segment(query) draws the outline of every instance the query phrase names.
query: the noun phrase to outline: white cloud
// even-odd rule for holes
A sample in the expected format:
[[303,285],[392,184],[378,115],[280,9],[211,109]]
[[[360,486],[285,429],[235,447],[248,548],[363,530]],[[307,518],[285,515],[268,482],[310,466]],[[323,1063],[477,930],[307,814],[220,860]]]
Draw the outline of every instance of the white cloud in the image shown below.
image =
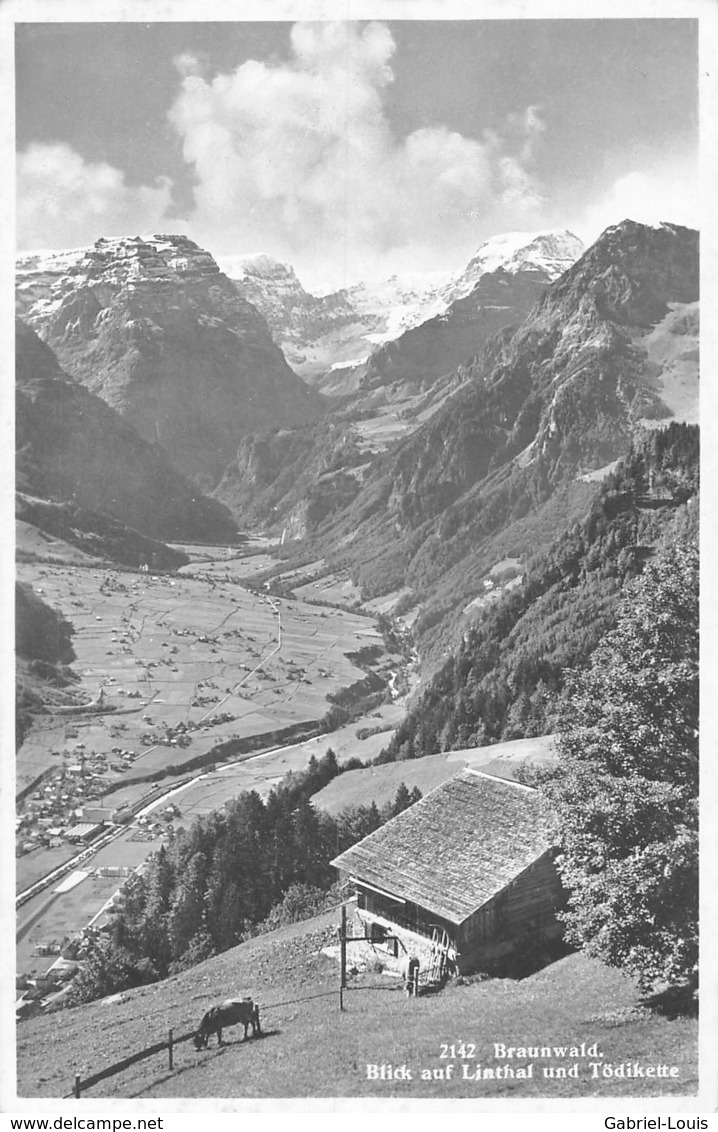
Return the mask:
[[547,127],[539,105],[508,116],[501,126],[472,138],[439,126],[418,129],[406,137],[396,136],[386,107],[395,45],[389,28],[382,22],[294,24],[289,60],[247,61],[232,72],[211,76],[208,59],[187,53],[176,58],[177,92],[169,114],[194,183],[195,205],[184,220],[166,218],[173,190],[167,177],[152,185],[129,186],[122,171],[106,163],[88,161],[65,143],[34,144],[18,157],[17,211],[20,248],[79,246],[104,236],[183,230],[215,255],[261,251],[294,264],[304,284],[315,289],[398,272],[461,269],[482,240],[501,232],[568,225],[589,244],[609,225],[628,217],[650,223],[665,219],[698,226],[697,176],[691,164],[665,154],[658,163],[626,162],[624,173],[607,186],[597,184],[593,201],[579,209],[569,184],[562,205],[548,201],[536,171]]
[[176,61],[183,82],[169,117],[182,140],[184,157],[195,173],[195,210],[189,221],[192,235],[216,254],[260,249],[295,264],[305,284],[316,285],[320,279],[340,286],[346,280],[403,269],[461,267],[480,239],[500,229],[536,226],[542,202],[540,188],[531,169],[544,126],[537,107],[510,118],[501,131],[486,132],[478,141],[440,127],[420,129],[403,139],[394,136],[382,97],[393,78],[390,64],[395,45],[388,27],[375,21],[362,27],[354,23],[296,24],[292,32],[292,60],[282,62],[247,61],[232,73],[205,79],[200,63],[185,55]]
[[18,247],[24,249],[82,246],[104,236],[137,234],[161,230],[168,224],[162,219],[170,201],[170,182],[164,178],[155,186],[128,186],[121,171],[106,163],[88,163],[68,145],[35,143],[19,155],[17,166],[17,213]]
[[608,227],[629,218],[648,225],[666,221],[696,228],[700,225],[700,197],[697,171],[691,161],[673,162],[655,165],[650,171],[634,170],[620,177],[574,221],[574,229],[589,245]]

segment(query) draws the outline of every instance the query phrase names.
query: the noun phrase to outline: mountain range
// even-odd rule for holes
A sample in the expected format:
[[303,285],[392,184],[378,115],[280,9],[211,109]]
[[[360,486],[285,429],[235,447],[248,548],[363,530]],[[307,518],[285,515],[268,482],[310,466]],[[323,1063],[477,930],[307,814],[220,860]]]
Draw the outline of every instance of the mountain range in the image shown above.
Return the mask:
[[217,482],[243,434],[316,419],[323,412],[322,400],[293,373],[256,308],[245,302],[211,257],[183,235],[99,240],[93,247],[68,254],[24,256],[18,263],[18,313],[53,350],[67,375],[104,399],[145,441],[161,443],[179,470],[207,488]]
[[[373,594],[415,585],[417,570],[428,585],[449,565],[458,568],[465,549],[546,501],[559,486],[572,484],[617,459],[641,425],[654,427],[671,420],[698,420],[698,238],[695,232],[669,224],[652,228],[626,221],[610,229],[573,265],[555,281],[537,280],[533,269],[510,276],[502,267],[483,276],[468,298],[457,300],[447,314],[406,333],[396,342],[377,350],[365,367],[363,384],[317,427],[245,440],[216,490],[218,497],[248,519],[278,518],[297,536],[316,534],[324,548],[342,545],[358,579]],[[491,319],[476,297],[511,293],[503,315],[512,322],[493,334],[486,327],[461,349],[460,319],[474,311],[473,329]],[[443,547],[435,569],[424,571],[435,537]],[[396,417],[389,443],[381,438],[390,416]],[[427,344],[412,367],[413,342]],[[403,378],[388,384],[392,370]],[[457,366],[457,352],[466,356]]]
[[[558,531],[584,513],[592,482],[629,447],[638,429],[697,419],[698,234],[675,225],[646,226],[628,221],[608,229],[587,252],[569,232],[503,236],[481,246],[460,276],[432,287],[391,313],[406,328],[392,342],[381,344],[358,366],[329,369],[335,396],[323,399],[290,369],[269,328],[304,347],[361,323],[367,335],[381,340],[377,310],[369,317],[368,287],[316,299],[305,292],[292,269],[261,255],[224,265],[239,277],[236,286],[209,255],[183,236],[98,241],[93,249],[23,257],[18,266],[18,305],[23,317],[55,352],[66,375],[52,377],[67,406],[95,393],[123,419],[128,453],[143,440],[145,456],[129,458],[135,468],[145,467],[149,452],[215,495],[240,524],[284,526],[293,539],[310,540],[312,551],[351,571],[366,597],[400,592],[404,607],[416,609],[418,635],[449,622],[460,632],[464,608],[475,600],[486,576],[503,557],[514,558],[547,524]],[[49,414],[20,469],[39,494],[62,477],[50,458],[55,444]],[[195,488],[194,509],[168,508],[163,521],[132,515],[132,508],[86,494],[86,504],[166,538],[174,513],[208,516],[208,503]],[[163,480],[158,471],[133,477],[108,466],[107,476],[93,475],[94,486]],[[100,401],[81,411],[100,430]],[[227,529],[227,510],[212,512],[214,530]],[[176,480],[175,498],[187,498],[187,481]],[[76,473],[88,458],[78,446]]]
[[[371,572],[371,588],[393,589],[408,582],[423,590],[450,566],[455,569],[490,535],[547,502],[557,489],[610,463],[627,450],[632,436],[643,425],[655,427],[672,419],[697,420],[698,376],[697,359],[698,237],[694,231],[667,224],[654,228],[626,222],[607,230],[573,267],[552,284],[520,326],[495,335],[468,368],[462,386],[428,422],[395,448],[369,475],[341,526],[341,535],[363,540],[367,522],[373,526],[381,513],[381,548]],[[467,560],[462,564],[468,579],[475,575]],[[387,567],[399,557],[401,569]]]
[[499,269],[512,276],[520,272],[537,272],[551,282],[576,260],[584,248],[580,240],[566,229],[536,233],[507,233],[482,243],[464,269],[457,275],[435,272],[416,272],[371,283],[359,283],[319,297],[306,292],[292,266],[280,263],[265,254],[217,257],[221,267],[235,283],[240,293],[261,312],[294,370],[307,381],[328,392],[338,392],[332,371],[360,368],[377,347],[396,339],[408,330],[445,313],[453,303],[468,296],[482,277]]

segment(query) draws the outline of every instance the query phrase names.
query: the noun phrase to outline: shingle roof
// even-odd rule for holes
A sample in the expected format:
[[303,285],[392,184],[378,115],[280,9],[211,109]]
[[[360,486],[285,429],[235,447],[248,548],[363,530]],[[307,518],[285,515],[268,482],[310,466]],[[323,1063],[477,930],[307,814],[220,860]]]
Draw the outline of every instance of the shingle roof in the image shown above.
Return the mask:
[[451,922],[460,924],[553,845],[550,822],[542,797],[534,790],[467,769],[446,781],[408,809],[335,859],[332,865],[370,884],[427,909]]

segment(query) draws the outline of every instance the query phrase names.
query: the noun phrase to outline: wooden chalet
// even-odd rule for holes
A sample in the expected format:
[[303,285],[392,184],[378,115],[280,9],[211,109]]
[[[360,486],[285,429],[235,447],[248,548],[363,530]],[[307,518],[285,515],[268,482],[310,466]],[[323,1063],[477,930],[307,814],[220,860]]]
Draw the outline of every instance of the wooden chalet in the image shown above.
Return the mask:
[[464,973],[512,953],[531,952],[540,942],[561,937],[561,927],[555,915],[566,899],[554,863],[554,839],[544,801],[534,789],[467,768],[436,788],[419,801],[331,862],[355,886],[357,905],[355,929],[399,962],[411,953],[420,958],[423,969],[436,964],[439,953],[454,970]]

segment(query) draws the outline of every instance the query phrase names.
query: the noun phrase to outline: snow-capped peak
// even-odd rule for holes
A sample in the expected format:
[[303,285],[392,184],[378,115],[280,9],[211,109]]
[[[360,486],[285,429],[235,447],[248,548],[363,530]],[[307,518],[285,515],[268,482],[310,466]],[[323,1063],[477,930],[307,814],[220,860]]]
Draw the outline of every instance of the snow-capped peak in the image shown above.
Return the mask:
[[581,240],[567,229],[555,229],[536,232],[511,232],[498,235],[481,244],[463,272],[450,287],[450,302],[469,294],[483,274],[501,269],[513,274],[520,270],[536,269],[545,271],[551,281],[557,278],[579,258],[585,249]]

